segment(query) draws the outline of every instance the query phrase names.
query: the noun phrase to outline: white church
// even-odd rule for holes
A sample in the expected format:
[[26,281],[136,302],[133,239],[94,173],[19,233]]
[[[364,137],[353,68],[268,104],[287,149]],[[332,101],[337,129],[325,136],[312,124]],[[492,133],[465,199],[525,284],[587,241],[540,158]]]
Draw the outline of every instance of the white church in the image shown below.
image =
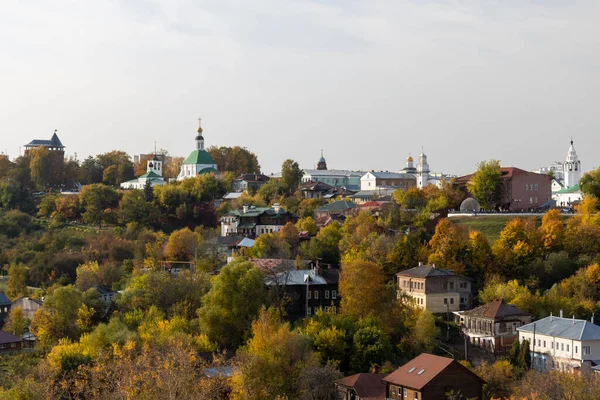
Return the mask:
[[196,143],[196,149],[192,151],[184,161],[177,179],[179,181],[199,175],[210,173],[217,174],[217,165],[205,148],[204,143],[203,130],[200,123],[202,119],[199,119],[199,125],[195,139]]
[[575,150],[573,140],[571,140],[566,159],[563,163],[556,162],[547,167],[543,167],[536,171],[543,174],[551,172],[553,174],[552,189],[552,199],[556,201],[556,205],[560,207],[569,207],[581,200],[583,196],[579,186],[579,181],[582,176],[582,172],[581,163]]
[[147,172],[139,177],[135,179],[121,183],[120,186],[123,189],[143,189],[149,180],[151,186],[161,186],[167,184],[162,175],[163,173],[163,164],[161,160],[154,153],[154,157],[147,162]]

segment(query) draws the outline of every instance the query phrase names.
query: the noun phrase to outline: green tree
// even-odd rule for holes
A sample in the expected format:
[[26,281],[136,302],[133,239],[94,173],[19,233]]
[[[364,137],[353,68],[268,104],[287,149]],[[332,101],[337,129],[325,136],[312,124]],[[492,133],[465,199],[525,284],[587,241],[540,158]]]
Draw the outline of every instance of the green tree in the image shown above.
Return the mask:
[[600,199],[600,167],[596,169],[588,172],[583,175],[579,183],[581,190],[585,195],[589,196],[593,196],[598,199]]
[[82,298],[82,293],[76,289],[70,286],[56,288],[53,293],[48,295],[44,301],[43,307],[36,312],[32,320],[31,327],[31,331],[36,335],[37,339],[44,347],[55,343],[62,338],[66,338],[75,339],[79,337],[79,330],[76,323],[79,309],[83,303]]
[[439,328],[435,326],[435,318],[432,313],[426,310],[422,310],[418,316],[412,334],[413,347],[416,353],[425,352],[431,352],[434,350],[435,344],[439,336],[440,332]]
[[143,190],[144,196],[144,200],[148,202],[152,202],[154,198],[154,195],[152,185],[150,179],[147,179],[144,186]]
[[197,234],[186,227],[182,229],[174,231],[169,237],[165,250],[165,254],[167,259],[175,261],[189,261],[195,259],[196,254],[198,247],[199,238]]
[[101,184],[92,184],[84,187],[80,194],[80,202],[84,209],[85,210],[82,215],[85,223],[97,225],[101,227],[102,223],[106,221],[106,213],[111,209],[117,207],[119,200],[119,194],[111,187]]
[[218,342],[228,349],[235,350],[242,343],[251,323],[266,300],[266,293],[264,285],[264,274],[251,263],[240,259],[236,259],[224,267],[219,274],[212,279],[212,286],[209,292],[203,298],[203,304],[198,313],[203,331],[207,334],[211,341]]
[[124,193],[118,205],[118,214],[119,220],[123,225],[131,222],[135,222],[143,226],[157,225],[159,220],[159,213],[157,208],[153,202],[146,200],[146,193],[139,190],[129,190]]
[[368,322],[357,330],[353,337],[351,363],[350,361],[351,370],[355,372],[368,372],[375,365],[381,366],[387,359],[392,352],[392,348],[389,337],[380,327],[373,323]]
[[102,176],[102,180],[105,184],[113,186],[118,186],[123,182],[130,180],[134,178],[134,167],[127,153],[123,151],[116,150],[106,153],[97,155],[96,158],[103,171]]
[[14,264],[9,267],[7,286],[6,294],[8,298],[14,301],[19,298],[27,295],[28,293],[26,282],[29,268],[22,264]]
[[5,331],[17,336],[20,336],[27,332],[30,323],[29,319],[25,317],[21,307],[12,307],[7,320],[3,328],[4,332]]
[[530,343],[528,340],[524,340],[521,344],[520,354],[518,363],[520,367],[528,369],[531,367],[531,358]]
[[97,159],[92,156],[90,156],[82,162],[81,167],[79,173],[79,179],[82,184],[91,184],[98,183],[102,182],[102,178],[103,170],[102,166],[99,164]]
[[45,188],[50,184],[52,169],[52,158],[49,150],[45,147],[42,146],[29,150],[30,165],[31,177],[36,186],[41,189]]
[[497,208],[501,201],[502,177],[500,166],[500,162],[497,160],[492,160],[488,161],[483,161],[479,163],[477,171],[475,173],[467,184],[467,188],[468,190],[484,209],[493,209]]
[[520,362],[520,357],[521,353],[520,342],[519,340],[515,340],[512,345],[510,350],[509,357],[510,362],[513,366],[517,367],[521,367]]
[[295,192],[298,188],[302,179],[303,175],[303,170],[300,169],[299,165],[295,160],[288,159],[283,162],[281,172],[282,176],[281,181],[286,191],[291,194]]

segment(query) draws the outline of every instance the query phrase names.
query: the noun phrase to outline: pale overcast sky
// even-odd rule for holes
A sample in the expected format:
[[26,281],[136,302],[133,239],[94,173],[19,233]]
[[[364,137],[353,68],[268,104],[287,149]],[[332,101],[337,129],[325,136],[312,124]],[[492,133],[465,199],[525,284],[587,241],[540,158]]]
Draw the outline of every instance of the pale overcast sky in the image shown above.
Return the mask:
[[323,148],[329,168],[399,170],[409,152],[416,156],[423,145],[433,171],[458,174],[470,173],[481,159],[500,159],[503,165],[531,169],[565,158],[571,134],[585,171],[598,165],[600,84],[600,1],[544,0],[451,1],[403,0],[216,0],[212,1],[154,0],[77,0],[3,0],[0,15],[0,151],[16,156],[20,147],[35,138],[49,139],[55,128],[70,154],[77,153],[80,158],[120,148],[131,154],[152,151],[154,141],[174,155],[185,156],[193,149],[198,116],[202,117],[207,146],[243,146],[256,153],[265,172],[276,172],[285,158],[294,158],[304,168],[313,168]]

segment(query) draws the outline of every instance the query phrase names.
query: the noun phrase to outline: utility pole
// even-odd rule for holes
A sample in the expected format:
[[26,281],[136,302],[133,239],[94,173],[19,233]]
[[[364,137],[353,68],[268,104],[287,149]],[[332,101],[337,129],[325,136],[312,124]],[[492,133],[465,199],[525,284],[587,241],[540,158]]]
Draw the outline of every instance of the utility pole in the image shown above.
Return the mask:
[[449,322],[450,324],[450,318],[449,305],[448,303],[446,304],[447,308],[447,342],[449,342],[450,336],[450,327]]
[[532,357],[531,363],[534,368],[535,368],[535,341],[536,327],[536,323],[534,323],[533,326],[533,342],[531,358]]

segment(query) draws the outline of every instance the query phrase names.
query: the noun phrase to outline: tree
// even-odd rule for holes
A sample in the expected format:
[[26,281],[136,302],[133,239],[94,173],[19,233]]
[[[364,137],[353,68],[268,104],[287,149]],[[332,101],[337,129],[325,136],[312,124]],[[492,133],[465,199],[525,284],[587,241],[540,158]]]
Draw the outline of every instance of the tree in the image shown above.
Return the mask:
[[189,261],[194,259],[198,248],[198,235],[186,227],[182,229],[174,231],[169,237],[165,250],[165,254],[168,260],[179,261]]
[[384,275],[380,268],[372,262],[357,260],[342,265],[339,283],[339,290],[341,298],[341,309],[342,313],[358,318],[365,317],[372,315],[376,316],[380,316],[384,309],[385,298],[384,281]]
[[433,263],[445,268],[450,269],[462,276],[466,272],[465,263],[466,250],[468,243],[468,232],[465,227],[452,223],[447,217],[439,221],[435,228],[435,233],[429,243],[431,250],[429,257],[429,263]]
[[502,177],[500,166],[500,162],[497,160],[492,160],[488,161],[483,161],[479,163],[477,171],[475,173],[467,184],[467,188],[469,192],[478,201],[482,208],[487,209],[493,209],[497,208],[501,201]]
[[382,365],[392,351],[390,341],[388,336],[381,327],[370,321],[364,321],[361,326],[355,333],[353,337],[352,354],[350,364],[351,370],[357,372],[367,372],[375,365]]
[[27,275],[29,268],[22,264],[14,264],[10,266],[8,274],[7,288],[6,293],[7,297],[13,301],[28,294],[27,285],[26,286]]
[[598,199],[600,199],[600,167],[596,169],[588,172],[583,175],[579,183],[582,193],[587,196],[593,196]]
[[[143,192],[136,189],[126,191],[119,202],[118,209],[118,214],[119,220],[123,225],[131,222],[135,222],[142,226],[158,225],[159,219],[159,213],[157,208],[153,202],[146,199],[146,187]],[[150,187],[150,193],[152,193],[152,187]]]
[[239,356],[232,380],[232,400],[245,399],[251,400],[285,398],[296,399],[301,397],[301,392],[303,373],[306,368],[318,366],[318,360],[314,355],[307,340],[303,337],[291,331],[289,323],[279,323],[279,317],[274,310],[268,310],[262,309],[256,321],[252,322],[252,336],[245,346],[238,352]]
[[143,190],[144,196],[144,200],[148,202],[152,202],[154,198],[153,188],[150,179],[147,179],[144,186]]
[[512,345],[510,350],[509,357],[510,362],[513,366],[518,367],[522,367],[519,360],[520,358],[521,351],[520,346],[520,342],[519,340],[515,340]]
[[99,164],[97,159],[92,156],[90,156],[82,162],[81,167],[79,173],[79,180],[84,184],[90,184],[99,183],[102,181],[103,169],[101,165]]
[[300,169],[299,165],[295,160],[288,159],[283,162],[281,172],[282,176],[281,180],[284,188],[290,194],[294,193],[297,189],[302,179],[304,172]]
[[81,204],[85,210],[82,215],[85,223],[97,225],[101,227],[106,218],[105,214],[109,209],[117,207],[119,200],[119,194],[111,187],[101,184],[92,184],[84,187],[79,196]]
[[67,338],[74,339],[78,338],[79,330],[76,324],[79,309],[83,303],[82,298],[82,293],[71,286],[57,288],[52,294],[48,295],[44,301],[43,307],[36,312],[31,323],[31,330],[36,336],[38,341],[43,345],[47,346],[56,342],[62,338]]
[[33,181],[38,188],[43,189],[50,184],[51,180],[52,166],[52,158],[49,150],[45,146],[40,146],[30,150],[29,152],[31,177]]
[[230,147],[218,147],[212,146],[207,150],[217,165],[217,167],[220,172],[224,172],[228,171],[233,173],[236,177],[246,173],[260,173],[260,166],[256,154],[238,146]]
[[112,186],[118,186],[123,182],[130,180],[134,178],[134,167],[127,153],[123,151],[116,150],[106,153],[97,155],[96,158],[103,171],[102,176],[102,181],[106,184]]
[[198,313],[202,329],[208,336],[211,341],[218,342],[229,350],[234,350],[242,344],[245,335],[248,331],[252,321],[257,315],[266,298],[266,292],[264,286],[264,274],[251,263],[240,259],[236,259],[224,267],[219,274],[212,279],[212,286],[210,290],[203,298],[203,304]]
[[318,233],[318,228],[313,218],[309,216],[304,218],[299,219],[297,223],[296,222],[296,226],[300,232],[307,232],[310,236],[314,236]]
[[182,163],[183,165],[184,157],[168,157],[168,161],[164,167],[163,174],[163,178],[167,181],[172,178],[176,178],[180,171]]
[[545,251],[548,252],[560,251],[563,245],[565,234],[565,229],[559,209],[552,209],[545,213],[542,219],[542,223],[539,229],[543,246]]
[[23,312],[21,307],[13,307],[10,311],[7,321],[2,329],[5,331],[17,336],[20,336],[27,332],[30,324],[30,319],[26,318]]
[[520,367],[528,369],[531,367],[531,360],[530,343],[528,340],[524,340],[521,344],[519,359],[518,363]]
[[431,352],[434,350],[435,344],[439,336],[440,332],[439,328],[435,326],[435,318],[432,313],[426,310],[421,310],[418,316],[416,323],[412,332],[412,337],[413,347],[416,353],[427,352]]

